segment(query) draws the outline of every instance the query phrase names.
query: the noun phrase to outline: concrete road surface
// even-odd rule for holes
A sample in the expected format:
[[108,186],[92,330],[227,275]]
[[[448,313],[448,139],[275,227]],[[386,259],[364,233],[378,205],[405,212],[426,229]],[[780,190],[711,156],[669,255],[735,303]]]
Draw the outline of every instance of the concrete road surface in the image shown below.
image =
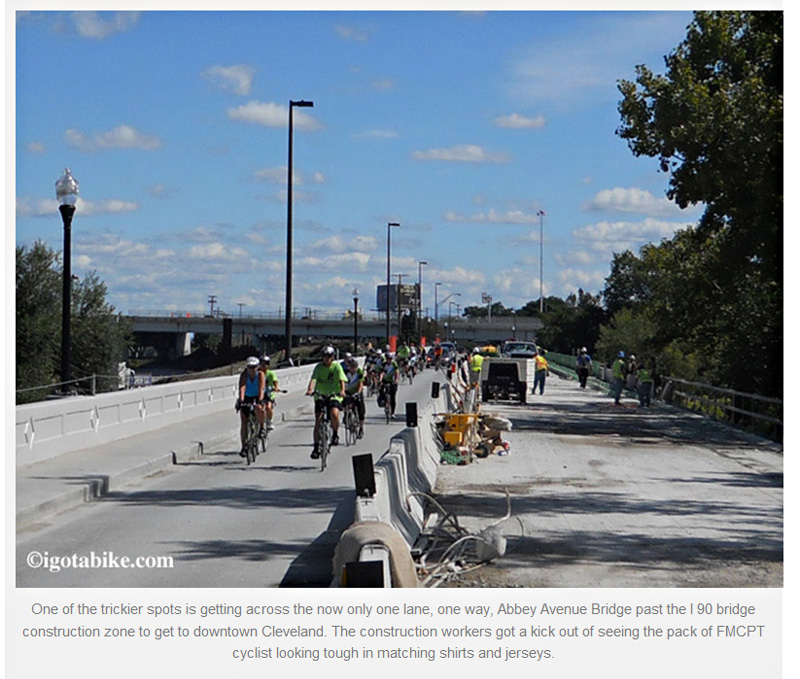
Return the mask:
[[482,410],[510,418],[514,428],[503,437],[511,443],[509,456],[491,455],[466,466],[449,466],[441,468],[436,495],[445,508],[454,511],[463,525],[473,533],[501,518],[506,512],[505,488],[511,493],[512,518],[501,525],[508,544],[506,556],[468,575],[453,579],[449,586],[523,587],[781,587],[783,580],[783,457],[780,446],[665,406],[639,409],[637,401],[627,400],[615,407],[610,397],[592,389],[581,390],[575,381],[550,377],[544,395],[529,395],[527,406],[483,404]]

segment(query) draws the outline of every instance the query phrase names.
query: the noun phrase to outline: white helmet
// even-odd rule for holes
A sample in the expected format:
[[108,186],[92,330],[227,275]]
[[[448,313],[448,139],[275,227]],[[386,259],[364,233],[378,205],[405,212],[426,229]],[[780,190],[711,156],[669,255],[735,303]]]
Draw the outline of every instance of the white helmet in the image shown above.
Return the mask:
[[251,356],[247,358],[246,364],[248,368],[253,367],[258,367],[260,362],[259,363],[259,359],[255,356]]

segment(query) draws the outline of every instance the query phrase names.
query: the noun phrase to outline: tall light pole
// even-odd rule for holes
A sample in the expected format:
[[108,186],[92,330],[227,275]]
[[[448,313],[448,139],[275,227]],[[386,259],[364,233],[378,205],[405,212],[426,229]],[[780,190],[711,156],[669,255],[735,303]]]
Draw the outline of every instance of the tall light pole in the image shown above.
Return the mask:
[[443,284],[440,282],[435,282],[434,286],[435,298],[434,302],[435,322],[437,329],[438,333],[438,288]]
[[[61,378],[62,383],[70,382],[71,375],[70,368],[71,350],[71,288],[72,284],[71,265],[71,225],[76,208],[75,206],[80,190],[78,181],[73,177],[69,168],[65,168],[64,172],[55,185],[57,198],[62,219],[64,232],[62,299]],[[66,391],[66,384],[62,384],[62,390]]]
[[419,261],[418,267],[419,271],[418,276],[418,307],[417,312],[418,320],[419,338],[420,344],[422,337],[422,311],[423,307],[422,302],[422,267],[429,263],[426,261]]
[[293,107],[313,107],[313,102],[304,100],[296,101],[289,100],[288,146],[288,175],[287,198],[287,238],[286,261],[286,279],[285,330],[286,338],[285,361],[291,362],[292,338],[292,249],[293,245],[292,230],[292,208],[293,200],[292,196],[293,184]]
[[540,309],[540,315],[543,314],[544,305],[543,302],[543,218],[545,214],[544,210],[539,210],[537,213],[540,219]]
[[353,351],[353,355],[356,356],[357,354],[358,340],[358,311],[359,291],[357,287],[352,290],[354,305],[354,332]]
[[401,334],[401,314],[402,310],[401,301],[401,294],[402,278],[407,276],[407,274],[393,274],[398,277],[397,298],[397,318],[398,338],[398,342]]
[[398,227],[401,225],[396,222],[389,222],[387,225],[387,258],[386,297],[386,342],[389,343],[390,331],[390,300],[391,278],[391,227]]

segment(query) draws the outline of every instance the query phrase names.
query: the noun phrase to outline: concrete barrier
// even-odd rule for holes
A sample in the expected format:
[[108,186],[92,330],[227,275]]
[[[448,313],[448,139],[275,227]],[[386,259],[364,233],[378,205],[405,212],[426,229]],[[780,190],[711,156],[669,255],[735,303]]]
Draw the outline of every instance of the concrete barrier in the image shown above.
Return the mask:
[[[83,397],[72,397],[17,406],[15,410],[15,434],[16,466],[24,466],[64,454],[144,433],[232,407],[237,395],[238,375],[185,381]],[[276,371],[281,389],[305,388],[315,365],[280,369]]]
[[[436,414],[447,412],[454,402],[450,384],[446,382],[438,395],[418,415],[418,426],[406,428],[390,439],[388,449],[374,465],[375,494],[370,497],[356,497],[353,527],[359,527],[358,531],[346,532],[346,536],[337,547],[334,559],[334,579],[331,585],[336,587],[344,584],[344,567],[349,558],[364,560],[379,559],[374,555],[388,555],[393,582],[385,582],[386,586],[412,586],[407,575],[400,579],[394,576],[400,569],[407,574],[408,555],[420,536],[425,522],[423,494],[429,494],[434,487],[440,462],[439,444],[435,424]],[[387,526],[403,541],[386,540]],[[366,530],[371,524],[375,526],[375,531]]]

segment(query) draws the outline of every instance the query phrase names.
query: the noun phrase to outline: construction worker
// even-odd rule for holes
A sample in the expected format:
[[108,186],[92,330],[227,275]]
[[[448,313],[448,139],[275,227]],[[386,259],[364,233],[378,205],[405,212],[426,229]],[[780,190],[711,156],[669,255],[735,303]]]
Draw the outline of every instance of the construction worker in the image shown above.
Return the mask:
[[549,376],[549,368],[548,363],[541,350],[538,350],[534,356],[535,367],[534,382],[532,393],[536,394],[536,389],[538,385],[540,395],[542,395],[544,391],[546,377]]

